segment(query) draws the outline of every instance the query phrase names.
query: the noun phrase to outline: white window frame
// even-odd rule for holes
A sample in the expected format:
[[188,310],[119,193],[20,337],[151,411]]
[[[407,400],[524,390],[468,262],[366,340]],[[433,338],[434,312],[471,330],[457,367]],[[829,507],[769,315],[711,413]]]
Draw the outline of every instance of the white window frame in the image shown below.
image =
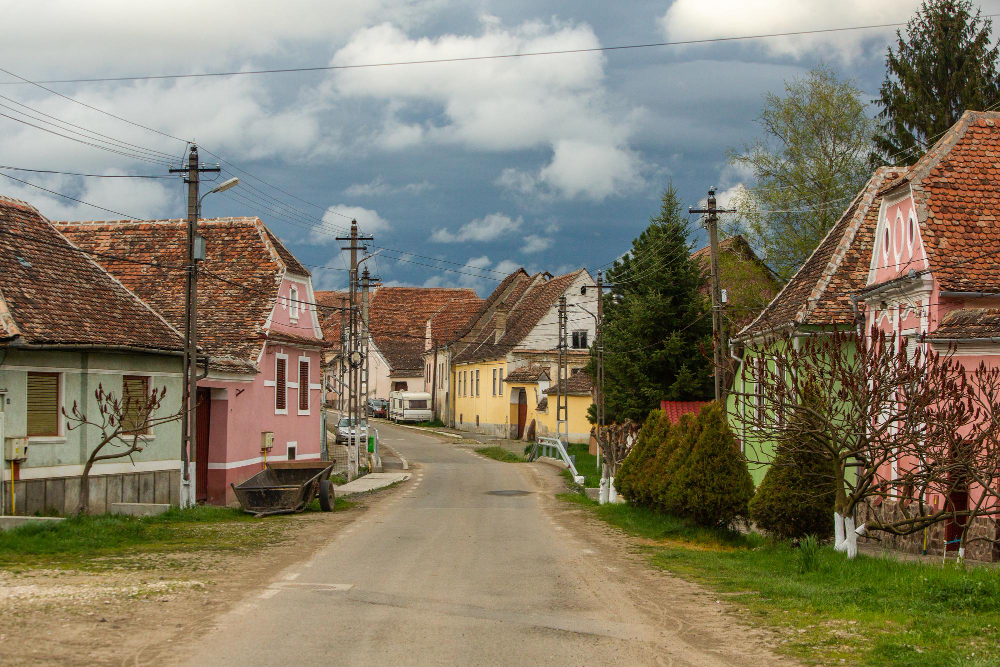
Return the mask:
[[[288,415],[288,389],[290,385],[288,378],[288,373],[289,367],[288,360],[289,358],[287,354],[279,353],[275,353],[274,374],[274,379],[265,382],[265,385],[273,386],[275,390],[273,403],[274,407],[274,414],[279,415]],[[277,365],[279,359],[284,359],[286,371],[285,374],[285,409],[278,409],[277,404],[278,389],[277,382]]]
[[492,395],[497,397],[497,381],[498,369],[494,367],[493,372],[493,390]]
[[297,321],[299,314],[299,306],[298,287],[292,283],[289,288],[289,316],[291,321],[293,322]]
[[[299,355],[296,370],[296,387],[298,390],[296,409],[298,415],[311,415],[311,399],[309,392],[312,383],[308,383],[308,378],[311,377],[311,359],[307,356]],[[301,376],[301,365],[304,361],[308,366],[306,387],[302,387],[299,380]],[[303,390],[305,393],[307,408],[304,410],[301,409],[301,398]],[[286,373],[286,387],[287,385],[287,371]]]

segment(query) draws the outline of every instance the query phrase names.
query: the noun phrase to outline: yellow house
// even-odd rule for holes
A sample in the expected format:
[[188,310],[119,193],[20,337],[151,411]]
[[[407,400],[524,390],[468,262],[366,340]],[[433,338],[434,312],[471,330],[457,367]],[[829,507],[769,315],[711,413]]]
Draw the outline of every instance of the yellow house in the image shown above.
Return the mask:
[[544,393],[556,371],[557,348],[559,336],[557,309],[560,297],[566,297],[572,332],[566,331],[570,371],[577,370],[586,364],[589,355],[588,342],[594,337],[594,320],[585,312],[596,312],[596,290],[580,290],[594,283],[585,269],[556,277],[546,273],[530,275],[521,268],[507,277],[487,299],[479,314],[450,348],[450,404],[451,425],[458,429],[490,434],[505,438],[532,439],[541,425],[538,406],[546,397]]
[[[568,441],[572,443],[590,443],[591,424],[586,416],[593,402],[593,382],[587,373],[580,371],[570,376],[566,382]],[[544,390],[545,397],[537,406],[538,435],[555,437],[557,430],[556,387],[550,386]]]

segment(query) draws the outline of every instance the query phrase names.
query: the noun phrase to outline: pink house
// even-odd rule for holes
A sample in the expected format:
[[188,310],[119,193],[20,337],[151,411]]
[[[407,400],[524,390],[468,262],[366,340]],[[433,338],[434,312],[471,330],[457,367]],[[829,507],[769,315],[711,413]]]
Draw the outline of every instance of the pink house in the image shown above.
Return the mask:
[[[214,504],[229,504],[235,501],[229,484],[241,482],[263,468],[264,459],[317,459],[321,456],[322,360],[323,340],[309,272],[256,217],[201,220],[198,232],[206,239],[207,259],[200,263],[198,302],[199,345],[209,360],[207,376],[199,382],[195,468],[197,499]],[[184,264],[186,223],[179,220],[57,223],[58,228],[76,245],[101,254],[95,256],[104,268],[158,312],[176,328],[183,329]]]
[[[1000,365],[1000,232],[998,226],[1000,195],[1000,112],[966,112],[930,151],[879,191],[880,201],[866,288],[862,292],[867,327],[877,324],[883,330],[907,336],[909,345],[925,344],[941,352],[954,345],[955,357],[966,369],[973,369],[982,362],[991,368]],[[974,487],[946,498],[932,497],[926,501],[940,508],[947,504],[962,509],[980,493]],[[980,542],[969,556],[993,560],[998,556],[991,545]],[[949,523],[933,542],[952,541],[960,534],[960,527]],[[919,535],[896,539],[898,547],[917,551]],[[892,461],[882,474],[893,479],[905,461]],[[984,528],[995,532],[995,525]]]

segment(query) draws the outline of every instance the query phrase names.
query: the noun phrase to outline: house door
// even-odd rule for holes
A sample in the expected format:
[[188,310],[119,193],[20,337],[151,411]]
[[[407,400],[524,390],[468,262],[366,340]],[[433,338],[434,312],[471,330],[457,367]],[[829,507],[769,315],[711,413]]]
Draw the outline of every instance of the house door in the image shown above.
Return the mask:
[[518,408],[517,431],[517,439],[521,439],[523,436],[526,423],[527,411],[527,397],[525,389],[520,389],[518,396]]
[[211,390],[207,388],[197,388],[195,465],[196,483],[196,502],[207,502],[208,494],[207,485],[210,420]]
[[[960,546],[958,542],[961,537],[963,528],[968,520],[968,517],[960,517],[957,519],[947,519],[945,527],[945,536],[947,544],[946,549],[949,551],[957,551]],[[968,509],[968,490],[959,488],[954,490],[949,494],[948,501],[948,509],[960,512]]]

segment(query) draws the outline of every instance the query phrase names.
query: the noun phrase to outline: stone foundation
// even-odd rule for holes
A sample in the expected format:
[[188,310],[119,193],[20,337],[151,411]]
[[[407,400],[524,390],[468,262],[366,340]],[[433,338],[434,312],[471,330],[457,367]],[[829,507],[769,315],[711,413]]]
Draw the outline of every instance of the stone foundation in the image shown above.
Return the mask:
[[[178,506],[180,501],[180,470],[165,470],[159,471],[89,476],[90,494],[90,513],[102,514],[111,510],[111,503],[157,503]],[[20,516],[55,513],[60,514],[72,514],[78,506],[81,478],[77,476],[13,481],[16,514]],[[11,481],[4,481],[4,497],[6,514],[11,514]]]
[[[869,537],[860,537],[857,543],[913,554],[922,554],[924,548],[925,530],[905,536],[897,536],[875,530]],[[888,522],[916,515],[916,505],[909,508],[901,507],[897,501],[885,501],[875,508],[869,502],[856,509],[856,520],[857,526],[873,518],[884,522]],[[991,542],[981,541],[970,541],[966,550],[966,557],[973,560],[992,562],[1000,561],[1000,548]],[[945,547],[946,523],[940,522],[926,529],[926,554],[941,556]],[[987,536],[993,539],[1000,537],[997,520],[989,517],[978,517],[970,529],[967,540]]]

